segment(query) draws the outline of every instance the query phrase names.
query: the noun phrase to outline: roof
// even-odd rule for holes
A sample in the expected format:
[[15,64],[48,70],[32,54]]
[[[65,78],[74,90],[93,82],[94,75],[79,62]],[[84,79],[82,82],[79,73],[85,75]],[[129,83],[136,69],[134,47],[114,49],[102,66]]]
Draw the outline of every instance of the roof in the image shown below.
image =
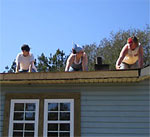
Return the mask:
[[55,84],[60,83],[58,84],[73,83],[117,83],[124,82],[122,83],[134,82],[138,82],[142,81],[146,79],[150,79],[150,66],[147,67],[142,69],[132,70],[119,70],[97,71],[79,72],[46,72],[28,73],[1,73],[0,76],[0,84]]

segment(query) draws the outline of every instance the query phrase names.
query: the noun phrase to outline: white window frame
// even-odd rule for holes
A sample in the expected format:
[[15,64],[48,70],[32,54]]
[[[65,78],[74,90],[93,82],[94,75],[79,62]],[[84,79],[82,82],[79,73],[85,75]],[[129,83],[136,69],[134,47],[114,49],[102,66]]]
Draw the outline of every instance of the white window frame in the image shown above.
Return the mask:
[[[9,126],[9,137],[13,137],[13,123],[15,122],[16,123],[20,123],[18,120],[18,122],[13,120],[14,114],[14,104],[17,103],[35,103],[36,107],[35,114],[35,118],[34,122],[35,126],[34,133],[34,137],[37,137],[38,135],[38,126],[39,112],[39,99],[11,99],[10,115]],[[31,123],[26,121],[22,120],[24,121],[21,121],[21,123]]]
[[[48,103],[70,103],[70,123],[69,121],[70,125],[70,137],[74,137],[74,99],[45,99],[44,102],[44,123],[43,128],[44,126],[43,133],[43,137],[47,137],[47,130],[48,126],[47,128],[48,123],[56,123],[52,121],[53,122],[48,122]],[[64,121],[60,122],[62,121],[57,121],[57,123],[68,123],[68,120],[67,122],[65,121]]]

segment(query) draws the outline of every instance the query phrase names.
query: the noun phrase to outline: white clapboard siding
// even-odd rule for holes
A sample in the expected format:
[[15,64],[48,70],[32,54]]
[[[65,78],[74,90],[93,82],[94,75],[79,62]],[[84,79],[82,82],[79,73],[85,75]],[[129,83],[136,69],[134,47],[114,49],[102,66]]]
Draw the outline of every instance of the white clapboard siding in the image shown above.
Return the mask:
[[150,104],[149,106],[150,100],[149,86],[148,82],[147,84],[142,83],[140,84],[136,83],[136,85],[116,86],[111,85],[110,87],[102,87],[104,86],[92,88],[85,88],[85,92],[81,92],[81,136],[84,137],[149,137],[150,134],[149,129],[149,118]]
[[0,137],[2,136],[3,123],[4,113],[4,103],[5,99],[4,92],[1,92],[0,90]]

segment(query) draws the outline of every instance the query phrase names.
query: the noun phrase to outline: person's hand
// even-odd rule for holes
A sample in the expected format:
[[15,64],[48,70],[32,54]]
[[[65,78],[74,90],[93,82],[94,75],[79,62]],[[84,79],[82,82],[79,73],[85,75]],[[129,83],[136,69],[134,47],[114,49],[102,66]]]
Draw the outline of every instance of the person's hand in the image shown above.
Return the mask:
[[120,66],[117,65],[116,68],[118,71],[120,68]]
[[28,72],[31,73],[32,71],[31,72],[30,68]]

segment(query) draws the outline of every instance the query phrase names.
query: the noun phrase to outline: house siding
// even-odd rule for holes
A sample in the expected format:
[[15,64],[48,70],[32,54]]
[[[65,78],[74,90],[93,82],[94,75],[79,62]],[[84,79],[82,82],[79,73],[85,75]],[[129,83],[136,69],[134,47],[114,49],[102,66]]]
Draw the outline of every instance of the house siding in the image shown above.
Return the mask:
[[0,137],[2,136],[3,126],[4,112],[4,108],[5,96],[5,92],[2,92],[1,88],[0,90]]
[[81,133],[82,137],[149,137],[150,133],[149,128],[149,110],[150,112],[149,103],[149,94],[150,96],[149,89],[149,82],[147,81],[148,82],[143,82],[131,85],[127,85],[127,84],[121,86],[112,86],[105,88],[103,87],[95,89],[88,89],[88,91],[84,92],[82,92],[81,97]]
[[93,83],[82,85],[83,84],[71,85],[52,85],[54,86],[48,85],[40,87],[32,85],[27,86],[22,88],[22,86],[12,87],[6,87],[2,88],[1,96],[0,117],[0,136],[2,135],[4,107],[5,94],[8,93],[20,93],[18,94],[25,93],[44,93],[49,92],[47,93],[53,92],[57,93],[58,92],[80,92],[81,96],[81,137],[149,137],[149,110],[150,112],[149,103],[150,99],[149,98],[150,93],[149,92],[149,80],[148,80],[137,83],[99,83],[95,84]]

